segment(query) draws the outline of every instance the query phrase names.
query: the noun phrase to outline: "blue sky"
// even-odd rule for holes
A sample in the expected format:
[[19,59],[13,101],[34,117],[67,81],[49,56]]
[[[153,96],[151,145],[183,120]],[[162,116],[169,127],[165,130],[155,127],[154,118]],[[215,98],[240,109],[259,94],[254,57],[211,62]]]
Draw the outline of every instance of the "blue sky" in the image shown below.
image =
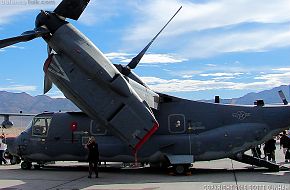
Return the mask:
[[[210,99],[217,95],[226,98],[239,97],[249,92],[255,92],[290,83],[290,0],[284,0],[275,1],[269,0],[176,0],[111,0],[101,1],[92,0],[79,21],[70,21],[74,25],[91,39],[95,44],[112,62],[125,64],[145,46],[182,4],[183,8],[173,21],[151,47],[139,66],[134,70],[153,90],[190,99]],[[21,43],[0,51],[0,64],[1,68],[0,83],[0,89],[12,92],[26,92],[32,95],[41,95],[43,90],[43,63],[47,56],[46,45],[42,39],[37,39],[27,43]],[[27,0],[0,0],[0,38],[12,37],[34,28],[34,20],[40,9],[51,10],[61,1],[57,0],[37,1]],[[54,87],[48,94],[52,97],[60,97],[63,95]]]

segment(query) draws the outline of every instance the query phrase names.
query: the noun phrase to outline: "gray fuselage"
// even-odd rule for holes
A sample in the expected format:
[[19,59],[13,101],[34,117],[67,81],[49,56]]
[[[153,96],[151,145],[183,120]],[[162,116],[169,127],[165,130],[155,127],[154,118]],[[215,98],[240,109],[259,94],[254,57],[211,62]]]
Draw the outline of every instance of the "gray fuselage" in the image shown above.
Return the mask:
[[[161,126],[157,131],[143,146],[138,153],[138,160],[144,162],[162,162],[172,155],[184,157],[185,156],[192,156],[193,161],[211,160],[225,158],[244,152],[249,149],[264,142],[284,129],[289,128],[290,120],[290,106],[272,106],[268,107],[223,105],[191,101],[160,94],[163,101],[160,105],[159,111],[155,111],[155,115]],[[20,154],[23,159],[36,162],[41,161],[74,160],[85,161],[87,157],[87,151],[84,146],[88,137],[91,135],[95,136],[99,146],[101,161],[134,162],[134,156],[130,147],[118,138],[114,136],[97,122],[92,120],[85,113],[44,113],[35,117],[38,118],[51,118],[50,124],[45,131],[45,136],[34,135],[34,123],[15,140],[14,145],[7,146],[12,152]],[[73,122],[77,122],[77,127],[76,131],[72,132],[70,127]],[[15,147],[20,147],[17,151]]]

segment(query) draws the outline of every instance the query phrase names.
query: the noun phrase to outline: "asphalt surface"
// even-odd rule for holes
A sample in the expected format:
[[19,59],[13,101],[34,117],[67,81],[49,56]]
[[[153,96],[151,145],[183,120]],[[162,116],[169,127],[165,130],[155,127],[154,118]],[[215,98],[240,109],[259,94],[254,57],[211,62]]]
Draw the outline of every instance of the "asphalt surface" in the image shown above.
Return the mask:
[[[127,190],[152,190],[156,189],[177,190],[185,189],[198,190],[290,190],[290,171],[271,172],[267,169],[263,168],[258,168],[227,159],[206,162],[200,162],[194,163],[190,173],[185,176],[176,176],[169,172],[164,170],[151,168],[118,168],[116,164],[105,168],[102,167],[98,178],[87,179],[88,173],[88,168],[86,163],[70,162],[58,162],[53,165],[47,166],[39,170],[34,169],[28,170],[24,170],[20,169],[20,165],[6,165],[0,166],[0,189],[11,190],[17,189],[32,190],[81,189],[97,189],[106,190],[110,189]],[[282,151],[277,149],[276,154],[278,163],[290,168],[290,164],[286,164],[282,163]]]

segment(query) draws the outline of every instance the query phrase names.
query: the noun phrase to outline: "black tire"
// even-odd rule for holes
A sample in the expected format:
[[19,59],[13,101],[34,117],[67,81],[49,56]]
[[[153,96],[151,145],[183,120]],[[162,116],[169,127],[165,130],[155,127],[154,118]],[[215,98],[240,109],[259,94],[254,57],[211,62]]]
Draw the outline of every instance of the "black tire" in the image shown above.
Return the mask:
[[11,159],[10,157],[10,163],[11,165],[15,165],[21,163],[21,159],[19,157],[15,156],[14,155]]
[[32,166],[32,163],[31,162],[23,161],[21,164],[21,169],[26,170],[30,170]]
[[10,158],[10,163],[11,165],[15,165],[16,163],[16,161],[13,157],[11,160]]
[[21,158],[19,157],[15,157],[16,159],[16,164],[20,164],[21,162]]
[[176,175],[185,175],[189,170],[189,166],[191,165],[180,164],[176,164],[178,165],[173,165],[173,170]]

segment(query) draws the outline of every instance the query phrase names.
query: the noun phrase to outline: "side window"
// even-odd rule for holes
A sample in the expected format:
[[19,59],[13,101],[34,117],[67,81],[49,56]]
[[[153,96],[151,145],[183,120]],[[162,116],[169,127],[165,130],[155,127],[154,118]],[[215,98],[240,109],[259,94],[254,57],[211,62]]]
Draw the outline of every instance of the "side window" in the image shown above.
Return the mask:
[[49,126],[51,122],[51,118],[35,118],[33,122],[32,131],[32,135],[35,136],[46,137],[48,132]]
[[173,115],[169,115],[168,118],[169,132],[172,133],[181,133],[185,132],[185,116],[182,114],[171,114]]

